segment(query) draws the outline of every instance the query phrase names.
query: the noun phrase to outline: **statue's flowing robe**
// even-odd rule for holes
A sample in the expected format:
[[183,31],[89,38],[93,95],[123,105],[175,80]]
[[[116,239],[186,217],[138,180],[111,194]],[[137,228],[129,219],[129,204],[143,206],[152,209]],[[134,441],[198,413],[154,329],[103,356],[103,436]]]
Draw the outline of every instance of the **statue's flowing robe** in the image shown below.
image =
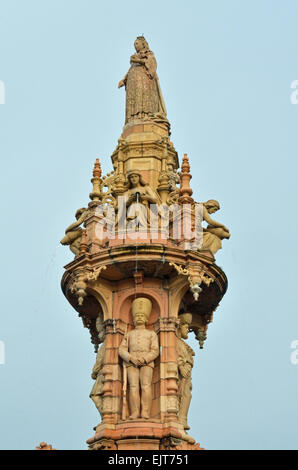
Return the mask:
[[[148,185],[144,185],[137,188],[129,189],[126,194],[127,200],[131,194],[138,192],[142,195],[146,195],[151,198],[151,201],[144,201],[139,203],[133,202],[127,209],[127,221],[128,223],[127,228],[133,230],[137,228],[146,230],[148,226],[153,226],[152,216],[158,217],[158,215],[156,212],[157,208],[154,207],[155,204],[160,204],[161,202],[160,198],[157,192],[152,188]],[[157,224],[157,218],[156,221]]]
[[213,227],[212,225],[208,225],[208,227],[203,229],[203,242],[202,249],[208,250],[206,249],[208,249],[214,254],[220,249],[222,248],[222,244],[221,240],[225,238],[229,239],[230,235],[226,230],[221,227]]
[[187,421],[187,417],[191,399],[191,393],[192,387],[191,374],[194,362],[193,357],[195,354],[191,347],[184,341],[179,338],[178,341],[178,392],[180,399],[179,410],[178,417],[180,422],[184,427],[185,429],[189,429]]
[[151,119],[155,117],[163,117],[166,121],[166,110],[158,79],[156,72],[157,64],[154,54],[150,51],[144,51],[138,54],[139,58],[145,61],[145,65],[134,63],[133,62],[125,78],[126,92],[126,124],[134,120],[142,120]]

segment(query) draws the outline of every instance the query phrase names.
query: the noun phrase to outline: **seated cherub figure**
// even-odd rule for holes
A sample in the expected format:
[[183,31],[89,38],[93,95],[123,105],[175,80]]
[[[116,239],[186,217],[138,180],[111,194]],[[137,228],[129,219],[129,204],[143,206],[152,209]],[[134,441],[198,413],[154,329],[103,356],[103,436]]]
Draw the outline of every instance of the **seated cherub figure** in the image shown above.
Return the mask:
[[82,208],[77,210],[75,216],[77,221],[71,224],[65,231],[65,235],[60,242],[63,245],[69,245],[72,252],[77,256],[80,254],[80,247],[83,229],[79,226],[84,222],[86,218],[88,213],[88,209]]
[[208,227],[203,229],[203,242],[202,249],[205,250],[209,249],[214,255],[222,246],[221,239],[230,239],[230,233],[226,226],[210,218],[212,217],[209,216],[221,208],[217,200],[209,200],[203,204],[203,220],[208,223]]

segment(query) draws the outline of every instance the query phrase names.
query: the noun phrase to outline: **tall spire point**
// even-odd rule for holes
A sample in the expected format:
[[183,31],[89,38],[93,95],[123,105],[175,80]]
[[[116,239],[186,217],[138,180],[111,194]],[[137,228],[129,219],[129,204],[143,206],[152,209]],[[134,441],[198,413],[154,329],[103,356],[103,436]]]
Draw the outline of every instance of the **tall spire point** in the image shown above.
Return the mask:
[[99,158],[96,158],[96,160],[94,166],[93,173],[93,177],[101,177],[102,172],[101,168],[101,164],[100,163]]
[[180,193],[179,202],[182,204],[190,204],[194,202],[193,198],[191,197],[193,193],[193,192],[190,186],[190,181],[192,177],[190,173],[190,167],[189,160],[187,154],[184,154],[184,155],[181,167],[180,180]]
[[93,170],[93,177],[91,181],[93,185],[93,189],[89,196],[92,201],[100,201],[102,180],[101,178],[102,172],[100,163],[99,158],[96,158],[96,159]]

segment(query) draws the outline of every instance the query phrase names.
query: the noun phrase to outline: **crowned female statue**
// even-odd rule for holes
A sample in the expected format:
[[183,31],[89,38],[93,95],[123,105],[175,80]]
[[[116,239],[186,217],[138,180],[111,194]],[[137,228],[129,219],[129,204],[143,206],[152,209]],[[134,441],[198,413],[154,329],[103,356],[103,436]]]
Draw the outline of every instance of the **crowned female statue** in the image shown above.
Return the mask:
[[136,38],[134,45],[136,53],[131,56],[130,61],[131,66],[128,72],[125,76],[119,83],[118,88],[125,86],[126,90],[126,115],[125,124],[142,121],[153,120],[158,123],[165,124],[169,128],[169,123],[166,117],[166,109],[159,83],[159,80],[156,72],[157,66],[155,57],[144,37],[142,36]]

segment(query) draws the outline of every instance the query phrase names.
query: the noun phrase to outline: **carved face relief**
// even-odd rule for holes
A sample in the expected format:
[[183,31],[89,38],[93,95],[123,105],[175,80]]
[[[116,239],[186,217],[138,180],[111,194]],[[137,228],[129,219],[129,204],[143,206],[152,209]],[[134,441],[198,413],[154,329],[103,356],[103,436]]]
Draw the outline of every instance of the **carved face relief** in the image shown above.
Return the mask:
[[189,325],[186,323],[185,323],[180,326],[181,336],[183,339],[187,339],[188,337],[189,329]]
[[219,209],[215,206],[212,206],[208,208],[208,213],[210,214],[214,213]]
[[134,300],[132,307],[132,312],[135,324],[138,325],[146,324],[150,315],[152,307],[151,301],[149,299],[145,298],[138,298]]
[[181,338],[186,339],[188,338],[189,329],[192,321],[192,315],[189,313],[185,313],[180,315],[180,322],[179,331]]
[[147,319],[145,314],[141,312],[136,312],[134,315],[134,321],[135,325],[141,325],[146,324],[146,321]]
[[137,187],[140,183],[140,176],[137,174],[131,174],[129,177],[129,179],[133,187]]

